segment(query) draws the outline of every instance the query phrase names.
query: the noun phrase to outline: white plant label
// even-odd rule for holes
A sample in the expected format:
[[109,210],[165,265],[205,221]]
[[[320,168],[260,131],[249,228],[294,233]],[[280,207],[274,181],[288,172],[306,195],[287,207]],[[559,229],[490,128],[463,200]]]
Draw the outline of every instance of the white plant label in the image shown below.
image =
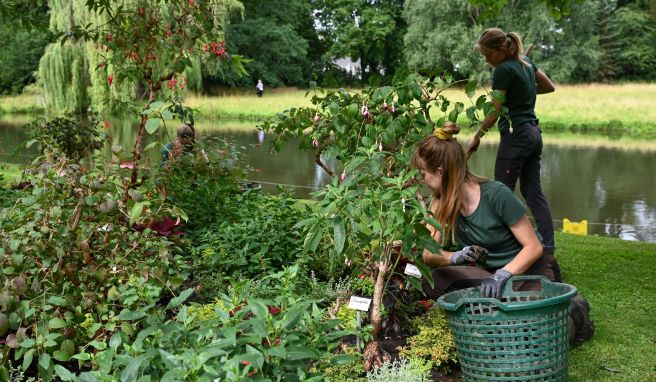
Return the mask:
[[421,273],[417,267],[415,265],[408,263],[406,266],[404,273],[407,275],[417,278],[421,278],[422,277]]
[[363,311],[368,311],[372,300],[368,298],[366,298],[355,296],[351,296],[348,306],[348,308]]

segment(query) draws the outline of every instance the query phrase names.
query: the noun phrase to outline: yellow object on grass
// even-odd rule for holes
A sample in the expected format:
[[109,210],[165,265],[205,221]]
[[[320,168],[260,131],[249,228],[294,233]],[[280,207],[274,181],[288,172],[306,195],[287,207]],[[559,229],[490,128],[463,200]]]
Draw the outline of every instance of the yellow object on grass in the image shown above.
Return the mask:
[[563,218],[563,232],[568,233],[580,235],[587,235],[588,229],[588,220],[583,220],[579,222],[573,222],[566,218]]

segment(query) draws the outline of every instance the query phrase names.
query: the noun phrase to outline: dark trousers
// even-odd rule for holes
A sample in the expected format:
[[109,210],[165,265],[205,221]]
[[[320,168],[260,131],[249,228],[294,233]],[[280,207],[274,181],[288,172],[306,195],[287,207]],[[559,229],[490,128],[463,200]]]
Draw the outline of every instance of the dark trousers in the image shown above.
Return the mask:
[[495,165],[495,179],[507,185],[513,191],[519,178],[520,182],[520,191],[533,215],[539,232],[541,234],[545,253],[553,253],[555,249],[553,221],[548,203],[541,186],[540,173],[540,163],[543,145],[541,132],[536,121],[515,126],[512,134],[508,131],[502,132]]

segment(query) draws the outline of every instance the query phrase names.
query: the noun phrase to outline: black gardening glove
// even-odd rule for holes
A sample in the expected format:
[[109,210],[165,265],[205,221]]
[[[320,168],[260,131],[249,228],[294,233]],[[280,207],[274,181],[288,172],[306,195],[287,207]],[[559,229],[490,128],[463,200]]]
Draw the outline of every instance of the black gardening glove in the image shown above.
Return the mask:
[[506,283],[513,275],[512,273],[503,269],[498,269],[494,274],[484,280],[480,286],[480,291],[481,297],[485,297],[499,299],[501,296],[502,291]]
[[471,246],[467,246],[460,250],[455,252],[451,255],[450,262],[453,265],[461,265],[470,262],[476,262],[480,259],[488,255],[488,250],[479,246],[473,245]]

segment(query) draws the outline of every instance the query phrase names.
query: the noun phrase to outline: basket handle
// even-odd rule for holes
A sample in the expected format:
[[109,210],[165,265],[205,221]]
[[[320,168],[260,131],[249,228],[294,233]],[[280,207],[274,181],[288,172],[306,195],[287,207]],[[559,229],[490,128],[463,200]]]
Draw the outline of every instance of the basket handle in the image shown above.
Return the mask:
[[510,279],[506,284],[502,293],[502,297],[512,293],[514,284],[515,282],[526,281],[540,281],[541,290],[539,291],[544,291],[545,286],[552,283],[548,278],[542,275],[527,275],[521,276],[514,276],[510,278]]

